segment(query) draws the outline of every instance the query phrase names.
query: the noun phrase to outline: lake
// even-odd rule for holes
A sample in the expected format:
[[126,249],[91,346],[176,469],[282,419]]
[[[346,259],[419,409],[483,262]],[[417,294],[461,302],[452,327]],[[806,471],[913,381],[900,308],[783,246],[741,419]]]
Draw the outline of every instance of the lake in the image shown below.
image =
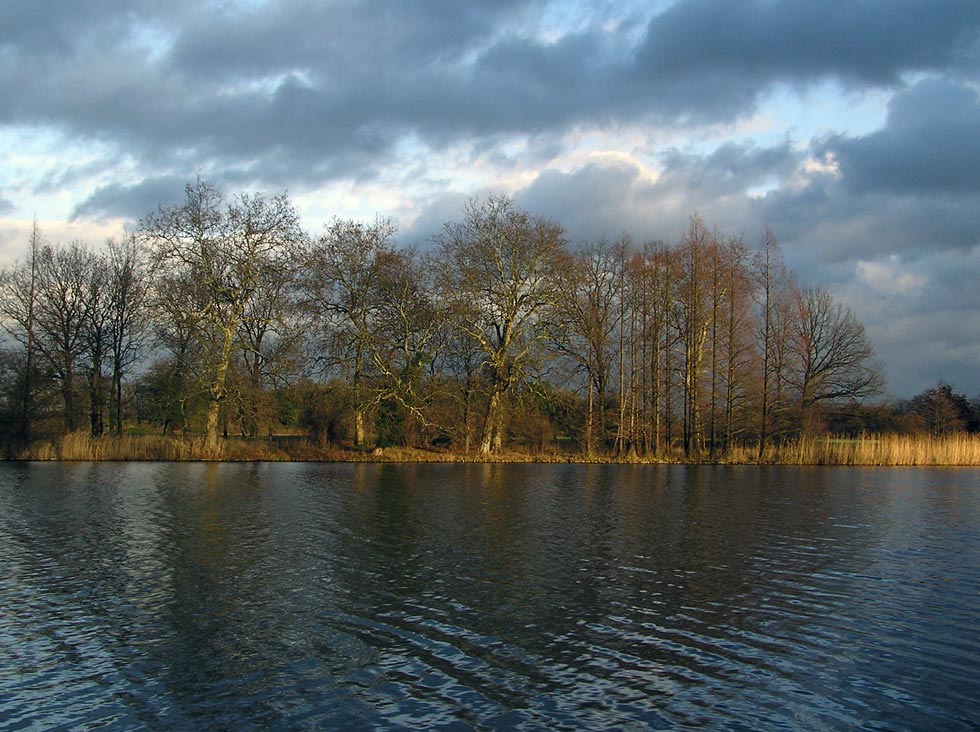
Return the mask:
[[0,728],[7,730],[645,730],[649,729],[966,730],[980,727],[980,473],[972,469],[876,469],[727,466],[53,463],[0,465]]

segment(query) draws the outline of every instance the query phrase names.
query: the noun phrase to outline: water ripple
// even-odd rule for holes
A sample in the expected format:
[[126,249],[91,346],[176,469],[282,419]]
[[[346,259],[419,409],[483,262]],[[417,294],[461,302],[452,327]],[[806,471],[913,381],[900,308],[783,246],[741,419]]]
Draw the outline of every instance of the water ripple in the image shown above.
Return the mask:
[[980,482],[976,471],[881,471],[604,466],[94,465],[0,465],[0,725],[5,729],[207,730],[420,729],[452,730],[815,729],[974,729],[980,714],[980,687],[973,671],[980,652]]

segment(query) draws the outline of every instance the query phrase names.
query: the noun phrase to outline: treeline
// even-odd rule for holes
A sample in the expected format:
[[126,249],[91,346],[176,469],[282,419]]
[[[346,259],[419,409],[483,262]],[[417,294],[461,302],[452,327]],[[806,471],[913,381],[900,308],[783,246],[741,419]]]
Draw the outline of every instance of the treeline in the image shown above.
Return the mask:
[[94,436],[139,432],[204,435],[206,451],[220,455],[223,436],[309,435],[323,445],[435,447],[485,454],[513,449],[652,456],[718,457],[735,446],[758,450],[807,433],[967,427],[974,416],[926,417],[925,401],[896,408],[870,407],[863,400],[880,392],[883,380],[861,323],[823,289],[798,286],[769,230],[753,250],[739,237],[722,236],[695,214],[680,241],[636,244],[627,237],[571,247],[560,225],[522,210],[505,197],[474,201],[424,250],[397,246],[391,224],[333,220],[316,237],[306,234],[288,197],[240,194],[227,199],[207,180],[187,185],[185,203],[150,213],[131,236],[96,252],[79,243],[51,245],[35,227],[25,258],[0,275],[0,311],[8,337],[0,371],[2,435],[12,449],[43,437],[85,429]]

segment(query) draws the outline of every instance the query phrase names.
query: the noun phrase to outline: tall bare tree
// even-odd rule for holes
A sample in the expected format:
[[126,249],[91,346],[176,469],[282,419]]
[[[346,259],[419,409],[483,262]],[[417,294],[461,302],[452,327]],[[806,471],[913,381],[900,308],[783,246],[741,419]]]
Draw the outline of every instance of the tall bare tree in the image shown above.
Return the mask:
[[240,194],[228,202],[213,184],[199,179],[185,188],[186,200],[182,205],[164,208],[144,219],[141,225],[141,234],[151,246],[155,263],[168,271],[180,271],[199,286],[207,298],[201,305],[198,335],[211,341],[209,371],[207,379],[208,402],[205,429],[205,448],[212,452],[218,449],[219,415],[227,396],[227,379],[241,326],[249,305],[259,292],[262,273],[268,268],[287,267],[295,248],[303,237],[297,212],[284,194],[269,198],[259,195]]
[[86,312],[83,328],[84,353],[89,395],[88,399],[91,436],[101,436],[105,430],[105,365],[110,356],[112,341],[112,323],[111,270],[107,254],[93,254],[87,259],[86,268],[85,308]]
[[758,445],[758,458],[762,459],[766,445],[774,430],[773,415],[782,410],[785,384],[791,311],[796,290],[795,282],[786,269],[779,244],[773,232],[766,227],[760,249],[755,254],[753,263],[757,342],[761,362],[760,377]]
[[576,251],[570,261],[570,266],[558,274],[559,297],[554,319],[553,341],[556,351],[572,360],[585,375],[587,401],[585,423],[583,430],[583,444],[587,455],[595,453],[596,435],[603,441],[606,435],[606,401],[611,382],[615,357],[614,343],[619,321],[618,299],[621,293],[620,269],[624,261],[616,246],[604,239],[584,245]]
[[281,256],[264,261],[259,270],[254,294],[247,302],[239,325],[238,342],[242,374],[237,395],[239,423],[243,434],[254,437],[258,434],[264,403],[268,411],[270,389],[285,387],[303,371],[302,347],[306,329],[310,321],[301,311],[299,280],[300,247],[294,247]]
[[188,270],[160,271],[155,272],[149,295],[153,341],[165,356],[157,362],[151,374],[157,414],[163,423],[164,434],[173,431],[183,434],[188,428],[189,406],[197,402],[200,394],[207,389],[201,386],[206,379],[207,351],[210,347],[204,315],[207,311],[210,296],[201,282],[193,279]]
[[124,241],[108,241],[108,256],[109,330],[111,370],[111,425],[116,434],[121,434],[123,425],[123,378],[129,373],[129,369],[141,359],[148,334],[148,299],[150,282],[148,264],[135,236],[129,236]]
[[559,225],[522,211],[507,197],[491,197],[482,202],[472,201],[467,205],[462,221],[447,223],[438,239],[441,285],[452,323],[476,343],[482,353],[489,381],[489,400],[479,449],[483,455],[501,449],[504,429],[502,412],[505,398],[523,378],[547,337],[545,313],[556,304],[557,295],[557,274],[567,254],[564,232]]
[[370,225],[348,220],[334,220],[311,246],[305,256],[301,298],[307,311],[315,320],[322,350],[318,360],[323,370],[338,373],[348,380],[353,393],[356,446],[363,447],[366,443],[366,416],[371,405],[377,402],[378,395],[368,382],[373,366],[371,355],[371,344],[380,304],[376,297],[379,266],[386,256],[394,256],[394,228],[389,221],[379,220]]
[[23,348],[23,362],[17,412],[17,438],[23,442],[30,441],[35,416],[35,400],[38,383],[36,348],[36,314],[38,279],[38,266],[41,250],[45,245],[38,224],[34,220],[29,241],[27,259],[0,273],[0,322],[5,331]]
[[369,345],[373,367],[379,377],[380,413],[375,421],[380,441],[386,444],[407,444],[418,429],[430,426],[425,407],[426,398],[423,389],[424,370],[432,361],[441,315],[432,280],[432,261],[411,248],[378,255],[372,298],[376,304]]
[[712,253],[717,246],[715,238],[699,215],[691,216],[688,229],[675,254],[678,274],[676,281],[676,321],[682,352],[684,417],[683,422],[683,440],[685,456],[692,457],[700,453],[703,442],[701,393],[705,360],[706,343],[711,330],[713,313],[710,299],[712,282],[710,265]]
[[724,332],[721,345],[724,365],[723,387],[724,393],[724,449],[728,449],[739,431],[746,428],[739,416],[748,409],[751,376],[750,372],[754,354],[750,303],[752,294],[750,260],[748,249],[741,237],[733,237],[728,241],[725,262],[726,270],[724,280],[727,296],[723,314]]

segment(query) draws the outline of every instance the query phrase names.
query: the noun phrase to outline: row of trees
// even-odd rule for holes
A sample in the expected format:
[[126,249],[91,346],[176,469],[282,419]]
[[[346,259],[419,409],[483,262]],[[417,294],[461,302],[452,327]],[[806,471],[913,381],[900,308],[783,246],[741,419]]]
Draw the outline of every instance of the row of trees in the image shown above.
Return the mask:
[[0,314],[13,342],[4,360],[7,432],[22,441],[51,429],[77,430],[87,410],[92,435],[122,431],[135,421],[154,423],[167,432],[203,431],[209,448],[216,449],[223,431],[255,436],[289,426],[357,446],[451,444],[455,449],[491,453],[517,441],[538,445],[564,439],[586,452],[716,454],[735,443],[757,445],[822,428],[830,406],[855,403],[881,390],[881,377],[862,325],[823,289],[798,286],[783,262],[775,237],[767,230],[757,251],[738,237],[723,237],[695,214],[679,242],[636,245],[627,237],[571,247],[560,225],[522,210],[504,196],[473,202],[424,250],[398,247],[390,223],[334,220],[316,238],[305,234],[289,198],[242,194],[228,199],[206,180],[187,185],[185,203],[149,214],[132,237],[94,253],[80,244],[46,245],[35,227],[26,258],[0,277]]

